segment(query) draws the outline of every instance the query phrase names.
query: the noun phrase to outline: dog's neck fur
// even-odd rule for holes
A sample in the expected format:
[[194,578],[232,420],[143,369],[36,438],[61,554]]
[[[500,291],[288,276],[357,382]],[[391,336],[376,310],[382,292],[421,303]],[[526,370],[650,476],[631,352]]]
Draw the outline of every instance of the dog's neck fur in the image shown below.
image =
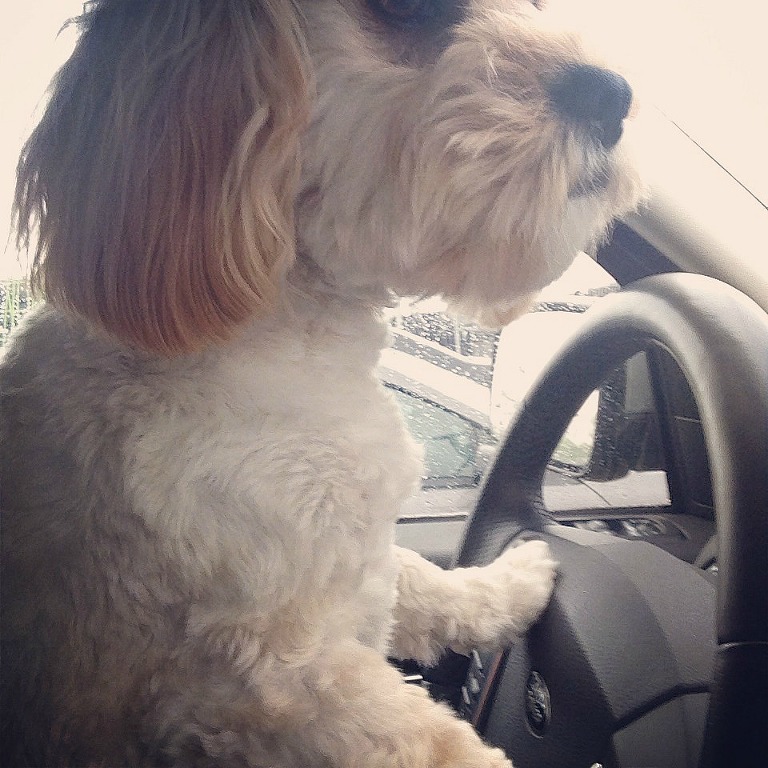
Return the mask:
[[[288,343],[294,351],[302,350],[300,358],[287,353],[283,359],[286,366],[300,370],[318,363],[325,368],[327,360],[333,360],[333,370],[339,371],[339,378],[345,378],[355,373],[369,375],[377,364],[380,351],[388,344],[389,334],[381,310],[395,302],[394,294],[384,286],[374,284],[351,291],[345,286],[339,286],[336,280],[306,255],[301,255],[287,277],[282,302],[273,312],[246,323],[230,345],[221,348],[222,357],[236,359],[241,349],[252,357],[243,363],[253,365],[253,355],[272,354],[272,343]],[[214,348],[208,353],[219,357],[219,352]]]

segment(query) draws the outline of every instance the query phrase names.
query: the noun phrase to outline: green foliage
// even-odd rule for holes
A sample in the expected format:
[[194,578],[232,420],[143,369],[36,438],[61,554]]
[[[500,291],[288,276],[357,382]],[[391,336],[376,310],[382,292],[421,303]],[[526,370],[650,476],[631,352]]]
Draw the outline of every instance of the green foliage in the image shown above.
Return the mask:
[[554,460],[565,465],[581,469],[586,469],[590,459],[593,447],[592,441],[583,443],[577,443],[565,435],[558,445],[553,455]]
[[21,318],[33,303],[27,279],[13,279],[11,280],[0,281],[0,347],[4,344],[11,331],[18,323]]

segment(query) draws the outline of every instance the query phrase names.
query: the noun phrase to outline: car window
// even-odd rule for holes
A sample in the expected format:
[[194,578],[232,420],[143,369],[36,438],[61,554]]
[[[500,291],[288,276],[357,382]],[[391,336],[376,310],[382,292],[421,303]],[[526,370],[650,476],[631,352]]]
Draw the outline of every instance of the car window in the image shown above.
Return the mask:
[[65,20],[82,13],[83,0],[36,0],[26,3],[5,3],[3,10],[3,28],[0,34],[0,92],[3,114],[0,124],[0,238],[0,280],[21,277],[28,269],[26,254],[17,252],[10,238],[10,213],[14,190],[16,165],[23,142],[35,124],[45,91],[54,73],[70,54],[75,44],[76,31],[72,26],[62,29]]
[[395,397],[409,425],[414,438],[424,447],[424,462],[423,483],[425,487],[460,487],[476,485],[487,464],[488,453],[483,450],[494,443],[491,433],[481,425],[471,421],[444,407],[420,397],[413,392],[392,388]]
[[[543,291],[531,311],[502,329],[485,329],[449,314],[444,303],[436,299],[403,299],[389,314],[393,343],[382,355],[381,376],[386,384],[396,387],[398,402],[413,437],[425,447],[424,488],[478,486],[486,469],[529,392],[558,350],[579,330],[587,311],[619,288],[615,280],[586,254],[580,254],[563,276]],[[625,455],[619,456],[618,444],[626,441],[626,434],[639,434],[656,429],[644,356],[640,355],[617,376],[589,396],[571,423],[552,456],[551,469],[545,482],[558,486],[564,477],[593,487],[645,470],[654,472],[653,499],[640,496],[640,504],[666,499],[666,486],[657,458],[647,461],[642,457],[627,464]]]

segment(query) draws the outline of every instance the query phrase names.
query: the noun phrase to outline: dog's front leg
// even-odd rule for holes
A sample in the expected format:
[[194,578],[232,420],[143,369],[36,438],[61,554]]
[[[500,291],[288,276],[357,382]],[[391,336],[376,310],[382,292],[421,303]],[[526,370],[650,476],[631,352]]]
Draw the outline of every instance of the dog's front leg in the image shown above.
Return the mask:
[[544,542],[532,541],[508,550],[488,566],[443,570],[411,551],[397,548],[400,565],[395,623],[390,650],[397,659],[414,659],[426,665],[434,663],[445,648],[449,647],[460,652],[474,648],[499,647],[526,631],[547,605],[554,585],[556,564],[550,556],[548,547]]
[[[152,764],[205,768],[297,768],[513,768],[503,753],[484,744],[474,730],[417,687],[407,684],[379,653],[349,638],[278,652],[244,646],[242,632],[236,632],[223,647],[221,631],[215,647],[184,654],[187,662],[169,671],[164,685],[155,685],[158,695],[153,707],[155,721],[147,724]],[[183,669],[190,662],[195,668]]]

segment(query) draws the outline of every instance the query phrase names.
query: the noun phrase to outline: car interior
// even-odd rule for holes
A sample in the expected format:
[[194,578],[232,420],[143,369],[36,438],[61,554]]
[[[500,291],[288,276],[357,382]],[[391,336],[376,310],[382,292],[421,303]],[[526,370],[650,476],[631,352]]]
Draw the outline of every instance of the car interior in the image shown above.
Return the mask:
[[[503,747],[519,766],[699,766],[764,765],[768,754],[768,548],[768,274],[754,248],[768,237],[768,217],[762,204],[670,123],[663,143],[675,154],[675,165],[651,164],[651,194],[641,210],[616,226],[594,257],[623,288],[588,312],[584,323],[533,385],[481,487],[473,512],[420,517],[415,503],[398,525],[398,541],[447,567],[486,564],[507,547],[533,536],[546,539],[560,564],[553,603],[529,636],[502,652],[446,656],[435,669],[406,668],[412,678],[449,702],[493,744]],[[555,446],[582,402],[596,389],[600,395],[592,457],[578,471],[548,466]],[[548,476],[576,474],[593,487],[611,488],[624,476],[636,481],[585,505],[576,487],[551,485]],[[658,493],[658,476],[665,478],[667,493]]]
[[[490,743],[503,749],[518,768],[762,768],[768,765],[768,257],[768,206],[671,121],[651,111],[635,130],[649,195],[638,210],[613,226],[608,238],[589,254],[621,287],[584,311],[583,321],[536,378],[496,447],[486,414],[418,389],[393,368],[381,377],[407,412],[437,411],[452,430],[461,422],[466,445],[451,445],[433,461],[454,465],[461,481],[454,486],[439,468],[425,477],[423,489],[406,503],[396,529],[396,542],[445,568],[483,566],[508,548],[533,538],[546,540],[559,564],[553,601],[531,631],[508,648],[449,650],[433,668],[398,661],[407,681],[449,705]],[[588,460],[574,464],[552,459],[580,407],[592,396],[597,404]],[[470,468],[461,462],[467,445],[478,456]]]

